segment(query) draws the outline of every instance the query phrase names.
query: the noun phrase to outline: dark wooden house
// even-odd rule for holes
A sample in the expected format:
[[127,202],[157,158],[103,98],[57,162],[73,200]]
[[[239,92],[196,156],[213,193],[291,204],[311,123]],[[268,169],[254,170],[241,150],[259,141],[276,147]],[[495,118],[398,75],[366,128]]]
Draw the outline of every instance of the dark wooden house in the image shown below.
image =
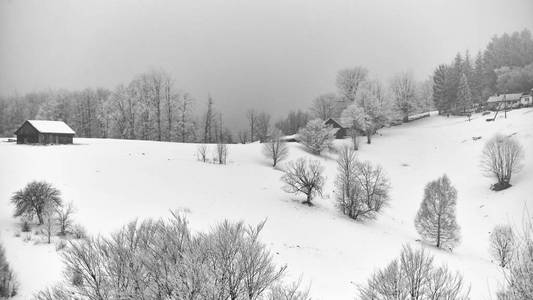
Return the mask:
[[32,120],[28,120],[22,124],[22,126],[14,133],[17,137],[17,144],[72,144],[75,133],[68,125],[61,121]]
[[346,137],[346,136],[349,132],[350,126],[347,126],[343,124],[340,120],[331,118],[325,121],[326,126],[327,125],[329,125],[336,129],[338,129],[336,133],[335,132],[335,137],[338,139],[342,139]]

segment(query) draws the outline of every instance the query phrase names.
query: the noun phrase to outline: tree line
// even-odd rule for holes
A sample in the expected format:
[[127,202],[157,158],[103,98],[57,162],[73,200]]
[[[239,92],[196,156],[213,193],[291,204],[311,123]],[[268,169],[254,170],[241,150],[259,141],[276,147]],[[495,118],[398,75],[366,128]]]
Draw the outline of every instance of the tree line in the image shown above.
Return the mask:
[[480,50],[473,59],[468,50],[464,54],[458,53],[450,64],[440,64],[435,70],[433,76],[433,101],[440,112],[449,113],[464,113],[477,107],[481,107],[490,96],[505,93],[529,93],[533,87],[533,39],[530,31],[525,28],[522,32],[506,33],[500,36],[494,36],[484,50]]

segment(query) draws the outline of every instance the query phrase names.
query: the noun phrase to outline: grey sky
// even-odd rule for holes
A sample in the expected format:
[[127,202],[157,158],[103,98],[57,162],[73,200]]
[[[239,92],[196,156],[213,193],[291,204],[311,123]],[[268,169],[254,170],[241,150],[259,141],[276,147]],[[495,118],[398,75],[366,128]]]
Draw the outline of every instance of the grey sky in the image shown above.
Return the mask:
[[225,113],[228,125],[241,125],[244,121],[244,112],[251,107],[268,110],[276,114],[288,109],[306,108],[315,95],[334,90],[335,73],[342,68],[357,65],[367,66],[373,77],[386,80],[395,73],[406,70],[413,72],[416,78],[421,80],[429,76],[437,64],[451,61],[456,52],[468,49],[473,53],[484,47],[494,34],[533,28],[533,0],[468,1],[462,0],[283,0],[184,0],[172,1],[64,0],[54,1],[32,0],[0,0],[0,94],[7,95],[51,88],[81,89],[87,87],[112,87],[128,81],[137,74],[155,68],[163,68],[175,78],[177,86],[192,93],[198,100],[205,101],[208,93],[212,95],[218,108]]

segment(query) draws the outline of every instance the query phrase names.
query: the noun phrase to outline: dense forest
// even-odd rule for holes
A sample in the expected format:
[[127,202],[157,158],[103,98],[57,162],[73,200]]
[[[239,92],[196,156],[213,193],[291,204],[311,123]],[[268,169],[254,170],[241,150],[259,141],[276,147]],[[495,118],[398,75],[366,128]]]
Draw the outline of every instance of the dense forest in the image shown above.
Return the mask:
[[249,124],[248,128],[232,132],[224,124],[222,115],[216,108],[214,99],[210,96],[205,100],[200,101],[176,85],[170,75],[162,70],[154,70],[138,75],[128,83],[119,85],[112,90],[104,88],[88,88],[80,91],[50,90],[0,98],[0,136],[12,136],[14,131],[27,119],[62,120],[71,126],[79,137],[111,138],[187,142],[220,143],[247,142],[265,139],[274,126],[286,134],[294,134],[310,120],[315,118],[326,119],[330,117],[340,118],[357,112],[357,107],[346,108],[355,102],[363,111],[361,117],[382,125],[393,120],[408,121],[409,115],[436,108],[441,112],[456,113],[469,111],[481,107],[489,96],[499,93],[528,93],[533,87],[533,41],[530,30],[493,37],[489,44],[473,58],[469,52],[457,54],[451,63],[438,65],[431,79],[417,83],[409,72],[397,73],[387,85],[368,76],[368,70],[362,67],[340,70],[336,79],[337,91],[320,95],[310,103],[310,108],[289,113],[286,117],[272,122],[270,114],[250,109],[245,116]]

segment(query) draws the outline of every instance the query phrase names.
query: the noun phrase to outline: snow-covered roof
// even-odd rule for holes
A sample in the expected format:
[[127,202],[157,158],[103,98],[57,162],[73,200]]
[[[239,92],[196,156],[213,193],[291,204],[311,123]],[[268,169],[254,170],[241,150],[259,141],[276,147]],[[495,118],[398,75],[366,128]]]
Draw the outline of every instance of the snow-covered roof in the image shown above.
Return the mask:
[[513,101],[517,101],[521,99],[522,93],[515,93],[511,94],[504,94],[497,96],[492,96],[486,101],[489,103]]
[[50,133],[71,134],[75,134],[75,132],[65,123],[61,121],[36,120],[28,120],[29,123],[36,129],[40,132],[43,133]]

